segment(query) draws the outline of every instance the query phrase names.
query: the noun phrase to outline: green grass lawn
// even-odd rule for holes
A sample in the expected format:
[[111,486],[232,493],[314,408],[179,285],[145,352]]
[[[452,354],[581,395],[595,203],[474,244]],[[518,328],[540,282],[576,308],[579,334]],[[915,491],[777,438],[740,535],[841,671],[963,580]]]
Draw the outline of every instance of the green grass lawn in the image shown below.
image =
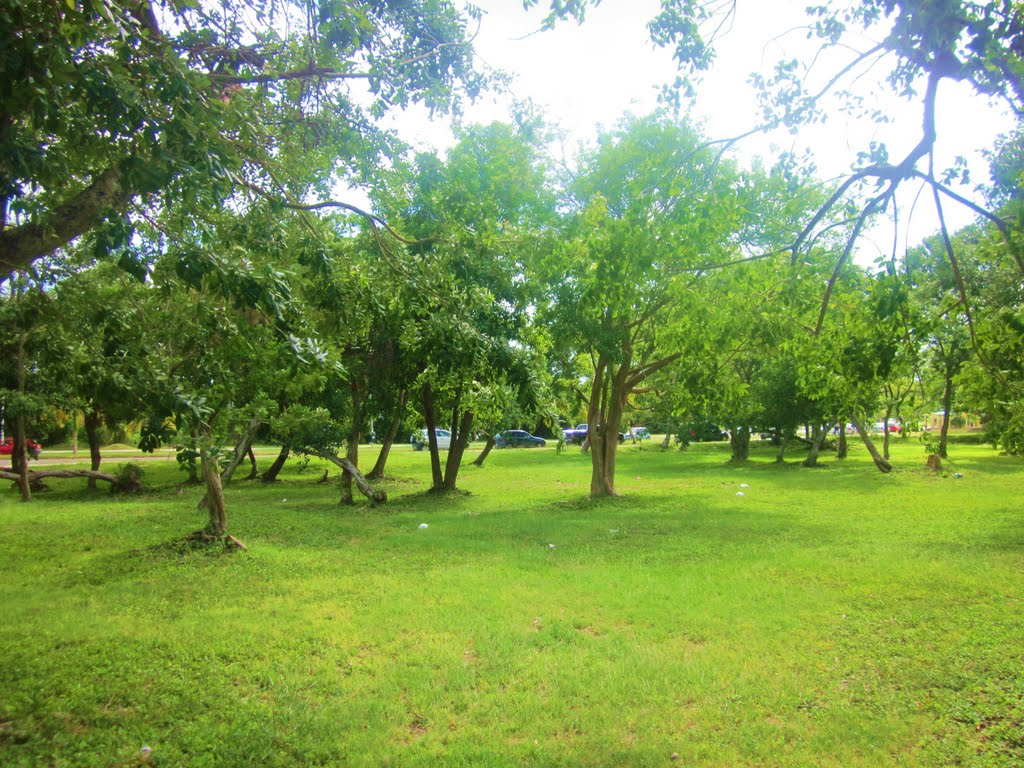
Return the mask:
[[944,476],[926,471],[919,443],[896,444],[892,475],[878,474],[862,450],[817,470],[775,465],[766,450],[744,466],[730,466],[725,444],[696,445],[683,452],[624,446],[620,455],[617,499],[589,502],[589,458],[574,450],[494,451],[483,469],[466,465],[460,483],[468,495],[425,496],[430,456],[401,447],[392,455],[386,507],[339,507],[337,486],[317,484],[323,465],[291,463],[275,485],[236,481],[227,489],[230,531],[249,546],[248,552],[192,551],[176,540],[205,523],[195,508],[201,491],[185,486],[173,462],[145,463],[148,492],[137,498],[85,492],[84,481],[51,481],[52,490],[25,506],[6,487],[0,495],[0,765],[9,766],[567,766],[1018,766],[1024,763],[1024,463],[979,446],[957,446]]

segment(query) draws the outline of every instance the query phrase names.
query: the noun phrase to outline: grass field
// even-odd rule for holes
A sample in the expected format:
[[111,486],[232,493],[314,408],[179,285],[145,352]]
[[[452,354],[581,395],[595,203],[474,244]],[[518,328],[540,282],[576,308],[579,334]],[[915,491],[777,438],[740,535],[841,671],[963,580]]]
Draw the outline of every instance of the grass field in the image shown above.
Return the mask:
[[386,507],[338,507],[338,487],[316,484],[323,467],[292,463],[274,486],[238,481],[227,489],[230,531],[249,546],[248,552],[190,551],[179,538],[202,525],[197,488],[183,486],[173,462],[146,463],[147,493],[137,498],[85,492],[84,481],[58,481],[27,506],[5,487],[0,499],[0,766],[796,766],[1018,766],[1024,763],[1024,463],[980,446],[957,446],[944,476],[927,471],[919,443],[895,446],[896,473],[880,475],[860,450],[819,470],[775,465],[767,451],[741,467],[729,465],[726,445],[698,444],[683,452],[624,446],[620,458],[617,499],[589,502],[589,458],[573,450],[495,451],[484,468],[464,467],[461,496],[425,496],[430,457],[401,448],[392,455]]

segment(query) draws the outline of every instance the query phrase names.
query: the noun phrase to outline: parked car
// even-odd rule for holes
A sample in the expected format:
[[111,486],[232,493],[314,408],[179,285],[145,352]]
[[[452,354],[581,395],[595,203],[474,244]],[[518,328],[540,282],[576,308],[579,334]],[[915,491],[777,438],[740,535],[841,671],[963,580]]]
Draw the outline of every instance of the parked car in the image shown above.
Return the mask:
[[517,447],[542,447],[546,446],[546,441],[542,438],[534,436],[523,430],[507,430],[494,436],[496,448]]
[[[577,425],[575,429],[563,429],[563,434],[564,438],[567,443],[583,444],[587,439],[589,428],[588,424],[585,423]],[[621,445],[627,438],[627,434],[619,431],[618,436],[618,441]]]
[[[429,438],[427,429],[422,429],[410,436],[410,440],[414,450],[418,451],[423,450],[429,447]],[[435,432],[438,448],[440,450],[449,450],[451,441],[451,435],[450,431],[439,428],[435,428]]]
[[635,440],[648,440],[652,438],[647,427],[640,427],[634,427],[629,430],[628,435]]
[[[39,458],[41,451],[41,446],[30,438],[26,440],[26,450],[29,457],[35,459]],[[8,456],[13,455],[14,449],[14,437],[7,437],[0,444],[0,455]]]
[[728,439],[728,433],[716,425],[710,422],[699,423],[691,424],[688,431],[690,441],[697,442],[719,441]]

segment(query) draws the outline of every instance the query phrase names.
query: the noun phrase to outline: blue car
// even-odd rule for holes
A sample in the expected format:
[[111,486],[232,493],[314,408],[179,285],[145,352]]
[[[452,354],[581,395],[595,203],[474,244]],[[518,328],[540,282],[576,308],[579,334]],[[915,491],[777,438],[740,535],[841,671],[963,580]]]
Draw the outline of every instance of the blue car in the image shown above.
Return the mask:
[[546,441],[542,438],[534,436],[523,430],[508,430],[495,436],[495,446],[499,448],[514,447],[542,447],[546,446]]

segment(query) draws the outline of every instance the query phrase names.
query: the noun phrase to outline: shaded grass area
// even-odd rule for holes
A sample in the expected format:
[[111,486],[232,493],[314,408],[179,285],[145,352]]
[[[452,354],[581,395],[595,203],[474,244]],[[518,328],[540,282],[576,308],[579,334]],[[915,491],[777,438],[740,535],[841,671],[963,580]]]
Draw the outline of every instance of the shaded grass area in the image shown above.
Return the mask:
[[664,453],[649,445],[621,450],[617,499],[588,501],[589,457],[550,449],[494,452],[484,468],[464,467],[461,484],[469,495],[428,496],[429,456],[400,449],[393,455],[386,507],[339,507],[337,486],[315,484],[323,466],[290,464],[277,484],[236,482],[227,489],[230,528],[251,550],[189,549],[175,542],[204,522],[194,508],[201,491],[184,485],[173,464],[146,464],[148,492],[138,499],[84,492],[81,482],[58,481],[32,505],[20,505],[12,491],[0,495],[0,765],[180,765],[523,766],[802,765],[1013,766],[1024,760],[1024,615],[1023,465],[981,446],[959,446],[944,477],[925,470],[919,445],[896,445],[897,472],[883,477],[860,452],[817,471],[773,464],[768,450],[741,467],[728,464],[727,446],[710,444]]

